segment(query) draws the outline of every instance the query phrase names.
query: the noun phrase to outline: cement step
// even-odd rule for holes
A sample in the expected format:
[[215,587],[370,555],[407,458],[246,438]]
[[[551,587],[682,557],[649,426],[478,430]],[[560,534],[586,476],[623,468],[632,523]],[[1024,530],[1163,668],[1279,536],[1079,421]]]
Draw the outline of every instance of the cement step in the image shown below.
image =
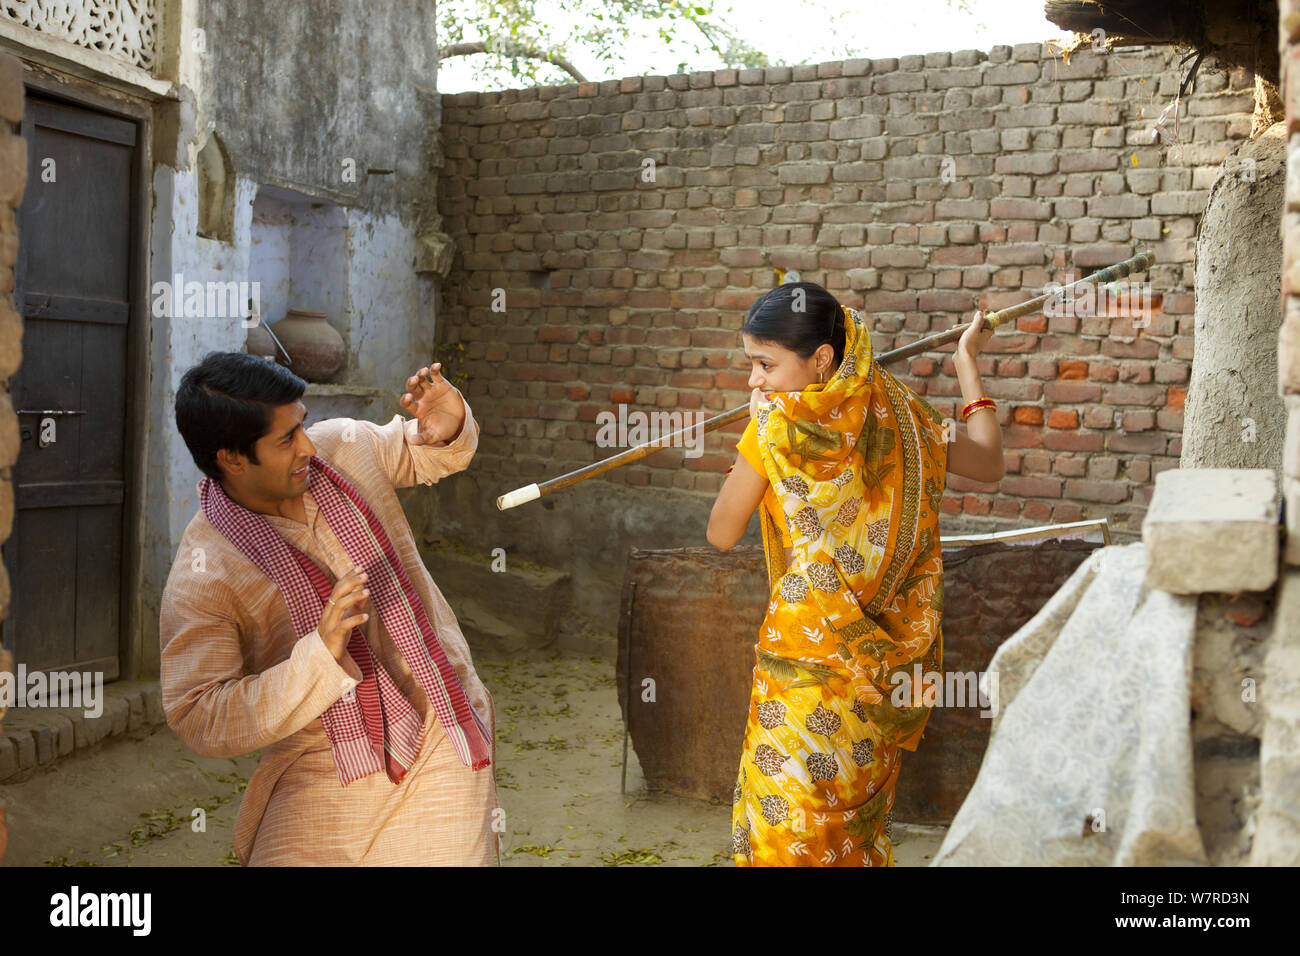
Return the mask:
[[495,561],[496,567],[506,566],[496,571],[492,554],[477,552],[438,536],[426,536],[420,554],[436,584],[450,603],[464,634],[471,645],[507,653],[550,647],[558,637],[563,613],[569,605],[570,574],[505,557]]

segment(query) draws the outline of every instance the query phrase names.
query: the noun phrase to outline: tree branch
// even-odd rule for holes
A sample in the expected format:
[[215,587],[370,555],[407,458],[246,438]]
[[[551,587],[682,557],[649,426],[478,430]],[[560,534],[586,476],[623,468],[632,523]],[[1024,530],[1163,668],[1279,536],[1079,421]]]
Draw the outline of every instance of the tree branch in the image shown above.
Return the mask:
[[486,53],[506,57],[520,57],[543,60],[560,68],[580,82],[587,82],[586,78],[565,58],[555,53],[520,44],[511,44],[505,49],[489,49],[485,41],[477,41],[448,45],[437,50],[440,59]]

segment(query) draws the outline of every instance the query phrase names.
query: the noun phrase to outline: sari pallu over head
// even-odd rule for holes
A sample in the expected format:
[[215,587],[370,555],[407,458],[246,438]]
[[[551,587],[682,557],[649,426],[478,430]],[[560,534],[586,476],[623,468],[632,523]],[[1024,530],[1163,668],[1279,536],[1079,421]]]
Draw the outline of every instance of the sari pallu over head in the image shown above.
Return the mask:
[[942,564],[937,523],[947,460],[946,430],[942,419],[927,403],[873,362],[869,332],[860,313],[844,308],[846,337],[843,361],[829,383],[778,394],[756,414],[758,445],[767,477],[782,506],[790,532],[792,556],[788,567],[777,530],[764,520],[763,537],[772,592],[757,644],[758,667],[776,680],[820,684],[832,695],[853,694],[879,729],[904,749],[914,750],[929,713],[913,665],[920,662],[922,674],[941,667]]

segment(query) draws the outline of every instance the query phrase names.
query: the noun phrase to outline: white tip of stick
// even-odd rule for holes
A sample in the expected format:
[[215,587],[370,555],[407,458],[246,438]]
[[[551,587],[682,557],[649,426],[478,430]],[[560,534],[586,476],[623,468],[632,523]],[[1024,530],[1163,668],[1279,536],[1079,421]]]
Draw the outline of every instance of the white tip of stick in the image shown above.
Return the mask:
[[497,506],[499,510],[506,510],[536,499],[541,496],[538,484],[534,483],[498,497]]

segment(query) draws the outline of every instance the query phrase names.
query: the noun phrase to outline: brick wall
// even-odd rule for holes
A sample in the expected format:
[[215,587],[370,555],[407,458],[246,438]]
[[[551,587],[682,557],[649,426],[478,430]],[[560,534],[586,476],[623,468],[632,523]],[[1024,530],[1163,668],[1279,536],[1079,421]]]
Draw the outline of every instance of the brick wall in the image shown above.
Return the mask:
[[[24,139],[13,134],[11,124],[20,123],[23,113],[22,65],[16,58],[0,53],[0,542],[7,540],[11,532],[14,512],[11,472],[19,450],[18,424],[8,392],[8,380],[20,365],[22,324],[15,310],[12,295],[14,284],[13,270],[17,257],[18,241],[15,211],[20,204],[26,183],[27,155]],[[9,582],[4,567],[0,565],[0,620],[7,616],[9,601]],[[2,862],[7,842],[5,808],[0,804],[0,858]],[[0,646],[0,672],[13,670],[12,656]],[[0,701],[0,721],[6,710]]]
[[[746,401],[748,370],[737,333],[749,304],[776,281],[773,268],[793,269],[871,316],[878,352],[968,318],[973,308],[1002,308],[1149,247],[1158,258],[1150,277],[1160,304],[1148,327],[1136,330],[1131,317],[1030,316],[997,335],[980,361],[987,391],[1000,401],[1008,474],[999,487],[951,477],[945,505],[950,526],[1052,522],[1106,516],[1120,535],[1137,532],[1157,471],[1177,465],[1193,323],[1192,260],[1197,221],[1220,163],[1250,131],[1253,77],[1202,69],[1180,122],[1181,144],[1151,143],[1151,125],[1178,89],[1177,58],[1168,49],[1074,54],[1068,64],[1032,45],[755,70],[731,70],[442,97],[440,211],[459,252],[441,291],[440,343],[462,343],[469,400],[484,426],[476,469],[519,484],[550,477],[612,453],[595,445],[596,415],[623,402],[640,409],[725,410]],[[703,458],[664,453],[596,480],[714,494],[720,485],[740,426],[709,436]],[[893,368],[948,415],[960,394],[951,359],[936,353]],[[642,181],[644,163],[653,159],[654,182]],[[497,289],[504,290],[504,312],[492,308]]]

